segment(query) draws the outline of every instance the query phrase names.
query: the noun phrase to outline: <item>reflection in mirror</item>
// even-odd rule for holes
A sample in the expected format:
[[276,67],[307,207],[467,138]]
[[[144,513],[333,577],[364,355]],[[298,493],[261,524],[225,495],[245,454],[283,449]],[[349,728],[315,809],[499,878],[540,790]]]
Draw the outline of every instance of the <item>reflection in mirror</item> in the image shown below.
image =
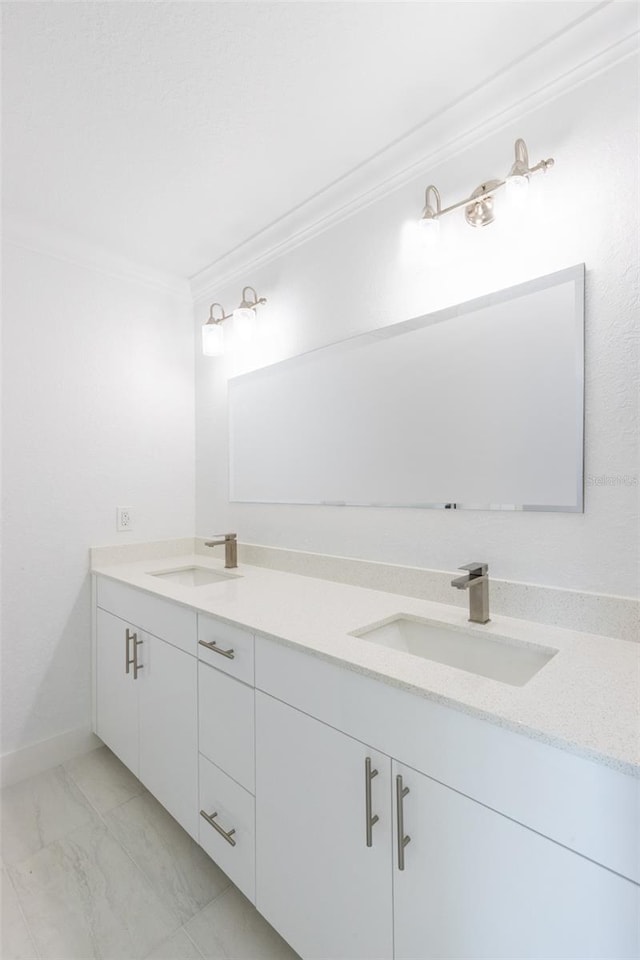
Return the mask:
[[486,509],[582,511],[583,499],[583,405],[584,265],[580,265],[451,308],[367,333],[233,379],[229,383],[230,497],[232,501]]

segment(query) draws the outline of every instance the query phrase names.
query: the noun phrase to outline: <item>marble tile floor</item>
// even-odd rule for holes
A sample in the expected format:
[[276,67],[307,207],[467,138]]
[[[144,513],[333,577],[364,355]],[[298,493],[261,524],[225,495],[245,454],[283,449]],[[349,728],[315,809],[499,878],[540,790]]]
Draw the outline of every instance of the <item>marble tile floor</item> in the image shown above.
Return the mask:
[[220,960],[290,960],[300,959],[201,849],[105,746],[64,765],[1,790],[1,858],[2,900],[0,957],[4,960]]

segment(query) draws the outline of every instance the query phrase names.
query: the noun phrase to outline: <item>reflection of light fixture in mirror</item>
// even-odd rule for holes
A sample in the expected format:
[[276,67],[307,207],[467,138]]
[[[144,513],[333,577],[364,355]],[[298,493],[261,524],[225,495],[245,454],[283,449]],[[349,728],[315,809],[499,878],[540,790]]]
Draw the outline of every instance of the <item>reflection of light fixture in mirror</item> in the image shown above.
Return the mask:
[[[224,337],[222,324],[224,320],[230,319],[230,315],[225,314],[224,309],[221,304],[216,302],[211,305],[209,317],[202,327],[202,337],[203,355],[211,357],[219,356],[223,353],[224,347]],[[214,309],[219,307],[220,316],[214,316]]]
[[[240,338],[245,341],[251,339],[255,330],[256,310],[258,306],[266,303],[266,298],[262,297],[258,298],[257,294],[254,288],[247,286],[242,290],[242,299],[240,304],[233,312],[234,328]],[[252,295],[252,299],[248,298]]]
[[[530,168],[526,142],[520,138],[515,143],[515,160],[507,177],[501,180],[488,180],[481,184],[470,196],[443,209],[440,203],[440,196],[436,188],[431,184],[427,189],[425,199],[425,207],[420,221],[421,232],[428,231],[432,236],[436,233],[439,219],[445,214],[464,207],[466,220],[472,227],[481,227],[492,223],[495,217],[494,206],[494,196],[499,189],[506,185],[509,200],[514,199],[519,204],[527,190],[530,177],[537,172],[545,172],[555,164],[552,158],[540,161]],[[435,207],[429,200],[430,192],[436,199]]]
[[[440,224],[438,218],[441,212],[441,200],[439,192],[435,186],[430,185],[426,188],[425,195],[425,205],[420,222],[419,220],[421,241],[425,246],[429,247],[438,241]],[[433,198],[433,202],[430,201],[430,193]]]

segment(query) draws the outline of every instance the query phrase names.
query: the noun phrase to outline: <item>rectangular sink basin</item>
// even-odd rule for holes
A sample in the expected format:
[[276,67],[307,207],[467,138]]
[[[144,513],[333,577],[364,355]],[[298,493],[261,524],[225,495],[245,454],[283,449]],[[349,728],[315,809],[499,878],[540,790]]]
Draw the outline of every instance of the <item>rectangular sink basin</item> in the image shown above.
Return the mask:
[[211,584],[238,578],[241,574],[223,572],[200,566],[193,565],[150,573],[150,575],[166,581],[182,585],[194,587]]
[[462,628],[435,621],[423,620],[404,615],[398,615],[381,625],[375,625],[356,630],[350,635],[396,650],[515,686],[523,686],[545,666],[558,651],[552,648],[525,643],[506,637],[483,634],[482,629]]

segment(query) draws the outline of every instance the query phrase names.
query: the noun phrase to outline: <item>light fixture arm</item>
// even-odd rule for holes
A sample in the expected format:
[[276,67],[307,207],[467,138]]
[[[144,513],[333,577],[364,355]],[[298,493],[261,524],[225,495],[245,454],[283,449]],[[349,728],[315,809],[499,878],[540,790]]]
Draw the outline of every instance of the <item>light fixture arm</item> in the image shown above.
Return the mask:
[[[242,300],[240,305],[240,309],[251,309],[255,310],[257,306],[265,304],[267,301],[265,297],[258,297],[256,290],[250,286],[244,286],[242,293]],[[253,300],[248,300],[248,291],[253,295]]]
[[[477,198],[472,195],[441,210],[439,216],[441,216],[460,208],[465,207],[474,202]],[[491,196],[501,187],[505,185],[506,180],[495,181],[491,190],[486,193],[486,196]]]
[[[226,320],[231,318],[231,314],[226,314],[224,308],[220,302],[214,302],[210,307],[210,311],[209,316],[204,325],[213,324],[219,324]],[[214,316],[214,310],[217,306],[220,310],[220,316]]]
[[[443,212],[441,206],[441,197],[437,188],[432,184],[425,189],[425,204],[423,214],[423,219],[428,219],[437,218]],[[435,203],[430,202],[430,194],[433,196]]]

